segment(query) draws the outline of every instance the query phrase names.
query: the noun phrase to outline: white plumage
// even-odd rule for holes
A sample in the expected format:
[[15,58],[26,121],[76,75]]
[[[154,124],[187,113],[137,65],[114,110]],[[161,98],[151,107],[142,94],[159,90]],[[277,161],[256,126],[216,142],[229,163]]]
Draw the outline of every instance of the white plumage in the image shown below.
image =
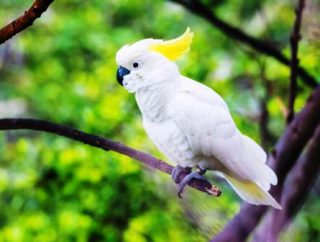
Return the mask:
[[[266,165],[266,155],[262,148],[250,138],[242,134],[237,128],[223,99],[215,92],[206,86],[181,75],[175,63],[169,60],[165,53],[149,49],[154,44],[165,43],[159,40],[148,39],[123,47],[117,54],[117,64],[131,72],[123,76],[123,86],[130,92],[134,93],[143,117],[143,124],[147,133],[158,149],[162,152],[173,162],[183,167],[199,167],[203,169],[215,171],[218,175],[226,179],[242,199],[250,203],[270,205],[276,208],[281,208],[268,192],[270,184],[277,185],[277,178],[273,171]],[[139,67],[133,67],[133,63],[137,63]],[[172,39],[169,46],[172,48]]]

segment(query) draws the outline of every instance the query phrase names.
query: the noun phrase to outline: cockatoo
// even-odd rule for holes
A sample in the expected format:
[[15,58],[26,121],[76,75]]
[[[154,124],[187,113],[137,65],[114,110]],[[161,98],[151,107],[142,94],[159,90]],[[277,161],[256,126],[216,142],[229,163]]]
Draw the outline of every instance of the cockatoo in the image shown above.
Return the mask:
[[215,91],[204,85],[180,74],[175,61],[189,51],[193,38],[193,34],[188,27],[186,32],[178,38],[167,41],[156,39],[144,39],[130,45],[123,46],[116,54],[116,61],[118,66],[117,75],[118,82],[130,93],[134,93],[139,108],[142,114],[144,129],[157,148],[172,162],[176,164],[172,176],[176,183],[180,172],[186,170],[190,172],[180,183],[179,196],[184,186],[193,178],[201,178],[206,170],[212,170],[219,176],[225,179],[244,201],[257,205],[269,205],[281,210],[281,207],[273,197],[268,193],[271,184],[277,185],[277,177],[270,167],[266,166],[266,152],[253,140],[239,131],[234,122],[227,106],[223,99]]

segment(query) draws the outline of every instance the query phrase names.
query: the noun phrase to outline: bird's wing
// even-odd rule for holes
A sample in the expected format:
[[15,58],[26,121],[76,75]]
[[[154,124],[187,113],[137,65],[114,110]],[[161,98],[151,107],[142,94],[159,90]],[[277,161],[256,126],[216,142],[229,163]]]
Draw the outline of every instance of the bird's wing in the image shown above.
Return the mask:
[[[177,93],[172,100],[169,111],[171,117],[179,128],[186,136],[194,152],[205,157],[213,157],[221,162],[227,169],[240,178],[247,179],[258,182],[267,189],[270,185],[272,179],[266,175],[274,176],[272,170],[264,164],[266,156],[262,149],[253,141],[247,137],[242,135],[238,130],[232,118],[226,105],[220,96],[210,89],[196,82],[186,79],[180,85]],[[266,172],[266,168],[270,170],[272,175]]]
[[207,104],[215,106],[218,106],[224,109],[229,112],[229,110],[226,104],[222,98],[218,94],[208,87],[200,83],[186,77],[182,77],[179,81],[178,90],[179,93],[182,93],[189,94],[196,99],[201,102],[207,103]]

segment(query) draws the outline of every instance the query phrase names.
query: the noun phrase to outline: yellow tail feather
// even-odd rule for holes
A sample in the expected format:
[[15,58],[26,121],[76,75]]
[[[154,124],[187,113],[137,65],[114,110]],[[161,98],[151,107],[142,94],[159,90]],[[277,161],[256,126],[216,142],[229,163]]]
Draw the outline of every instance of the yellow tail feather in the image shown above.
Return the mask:
[[242,199],[252,204],[259,205],[269,205],[277,209],[282,209],[279,203],[266,191],[265,191],[259,186],[255,183],[250,181],[240,181],[235,178],[232,177],[224,174],[225,179],[226,179],[229,183]]

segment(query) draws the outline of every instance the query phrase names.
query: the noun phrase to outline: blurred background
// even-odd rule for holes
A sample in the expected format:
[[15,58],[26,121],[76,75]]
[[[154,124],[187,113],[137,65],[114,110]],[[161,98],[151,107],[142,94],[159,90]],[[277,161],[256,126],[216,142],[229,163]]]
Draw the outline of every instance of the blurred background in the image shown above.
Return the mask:
[[[148,37],[169,39],[181,35],[189,25],[195,35],[191,52],[177,63],[182,73],[211,87],[225,99],[240,130],[262,144],[269,152],[285,127],[285,119],[288,95],[289,69],[271,58],[264,56],[229,38],[217,30],[205,20],[194,15],[178,4],[161,0],[107,0],[56,0],[34,25],[0,46],[0,118],[11,117],[29,117],[53,121],[121,142],[165,160],[148,139],[142,127],[140,114],[133,96],[118,84],[115,78],[116,69],[115,54],[122,45]],[[192,189],[186,189],[183,201],[176,196],[177,189],[169,176],[143,166],[138,162],[114,152],[105,152],[62,137],[32,131],[0,132],[0,241],[136,241],[206,241],[221,230],[239,209],[241,201],[227,184],[208,174],[214,184],[218,184],[224,194],[218,198],[213,198]],[[295,1],[255,0],[240,1],[228,0],[224,1],[202,1],[221,18],[251,35],[270,42],[289,56],[289,39],[294,19]],[[306,6],[302,31],[303,38],[300,43],[301,64],[314,76],[320,76],[320,47],[319,0]],[[319,240],[320,186],[319,181],[304,206],[283,237],[283,241],[315,241]],[[31,6],[33,0],[0,0],[0,27],[19,16]],[[311,90],[300,83],[296,106],[296,112],[302,108]]]

